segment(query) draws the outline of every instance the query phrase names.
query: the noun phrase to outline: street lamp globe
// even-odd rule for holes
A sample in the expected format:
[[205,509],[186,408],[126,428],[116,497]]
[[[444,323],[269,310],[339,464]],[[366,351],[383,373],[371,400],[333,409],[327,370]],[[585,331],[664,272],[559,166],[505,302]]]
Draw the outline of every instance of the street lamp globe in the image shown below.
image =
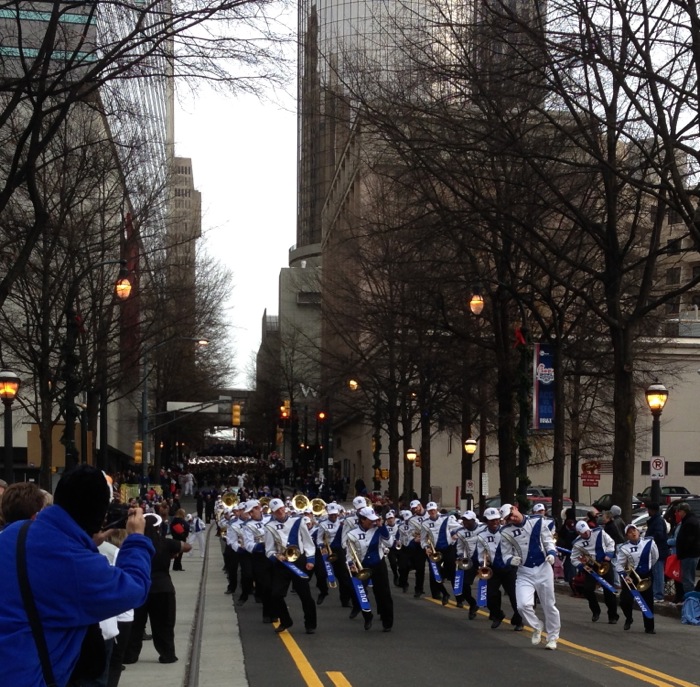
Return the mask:
[[13,403],[20,386],[20,378],[13,372],[8,370],[0,371],[0,398],[5,402]]
[[468,455],[472,455],[476,452],[477,448],[477,441],[471,438],[465,440],[464,445],[465,450]]
[[358,381],[354,379],[350,379],[347,384],[348,384],[348,388],[352,391],[356,391],[359,387],[359,383]]
[[654,414],[661,413],[669,395],[668,389],[662,384],[656,382],[649,386],[645,393],[646,401],[653,415]]
[[483,310],[484,306],[484,300],[480,293],[476,293],[472,295],[470,300],[469,305],[471,312],[475,315],[480,315]]
[[406,452],[406,459],[411,462],[415,462],[417,457],[417,453],[416,449],[412,448],[409,448]]

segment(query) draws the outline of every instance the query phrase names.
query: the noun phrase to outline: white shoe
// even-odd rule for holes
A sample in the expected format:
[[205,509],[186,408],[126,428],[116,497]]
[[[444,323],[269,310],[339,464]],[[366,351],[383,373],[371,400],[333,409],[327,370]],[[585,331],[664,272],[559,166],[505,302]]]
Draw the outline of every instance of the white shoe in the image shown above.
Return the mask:
[[532,636],[531,641],[533,645],[539,645],[541,641],[542,634],[542,630],[535,629],[533,632]]
[[551,639],[546,643],[545,648],[549,650],[556,650],[557,648],[557,640],[555,639]]

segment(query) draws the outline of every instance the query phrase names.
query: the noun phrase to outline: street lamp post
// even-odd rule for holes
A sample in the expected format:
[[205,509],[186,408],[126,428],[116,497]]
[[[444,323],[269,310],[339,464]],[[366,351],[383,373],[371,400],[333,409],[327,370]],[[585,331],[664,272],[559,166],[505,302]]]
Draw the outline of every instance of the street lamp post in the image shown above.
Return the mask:
[[[660,457],[660,417],[668,397],[668,389],[657,381],[649,386],[645,393],[646,400],[652,414],[652,458],[656,457]],[[652,479],[651,484],[651,495],[650,497],[652,502],[660,503],[661,499],[661,488],[659,479]]]
[[466,455],[465,468],[463,476],[463,482],[462,487],[466,501],[466,506],[468,510],[472,509],[473,499],[473,491],[466,488],[466,482],[473,480],[473,469],[472,458],[477,448],[477,442],[474,438],[469,438],[464,441],[464,450]]
[[5,407],[4,414],[4,475],[5,481],[9,484],[14,481],[13,456],[12,404],[16,396],[20,386],[20,379],[14,372],[7,370],[0,371],[0,397]]
[[413,478],[413,474],[414,466],[416,462],[418,454],[415,448],[408,448],[405,455],[406,459],[406,468],[408,472],[407,489],[406,499],[410,500],[414,491]]

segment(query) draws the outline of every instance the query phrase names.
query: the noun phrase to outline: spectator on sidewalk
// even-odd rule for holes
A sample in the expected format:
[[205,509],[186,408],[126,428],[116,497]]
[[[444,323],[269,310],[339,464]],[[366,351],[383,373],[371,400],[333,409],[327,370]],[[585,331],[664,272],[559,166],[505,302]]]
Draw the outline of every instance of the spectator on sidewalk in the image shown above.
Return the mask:
[[683,591],[685,593],[695,590],[696,570],[700,556],[700,521],[687,503],[682,503],[678,506],[677,515],[680,520],[675,533],[675,544],[677,555],[681,562],[681,575]]
[[670,552],[666,523],[660,512],[660,505],[656,502],[647,503],[647,509],[650,516],[647,523],[646,538],[654,538],[659,554],[659,558],[654,567],[653,571],[653,596],[656,603],[664,601],[665,576],[664,574],[665,562]]

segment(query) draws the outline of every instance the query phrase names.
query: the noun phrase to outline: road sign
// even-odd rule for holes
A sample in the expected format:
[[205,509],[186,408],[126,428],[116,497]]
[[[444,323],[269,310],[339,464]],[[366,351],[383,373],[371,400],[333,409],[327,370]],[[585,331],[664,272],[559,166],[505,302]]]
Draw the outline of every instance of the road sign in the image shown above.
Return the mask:
[[475,484],[473,480],[466,480],[465,483],[465,492],[468,494],[473,494],[475,489]]
[[653,480],[660,480],[665,478],[666,474],[666,463],[665,458],[657,456],[651,458],[650,463],[650,478]]
[[582,486],[587,487],[599,487],[600,474],[589,474],[583,473],[581,477]]

